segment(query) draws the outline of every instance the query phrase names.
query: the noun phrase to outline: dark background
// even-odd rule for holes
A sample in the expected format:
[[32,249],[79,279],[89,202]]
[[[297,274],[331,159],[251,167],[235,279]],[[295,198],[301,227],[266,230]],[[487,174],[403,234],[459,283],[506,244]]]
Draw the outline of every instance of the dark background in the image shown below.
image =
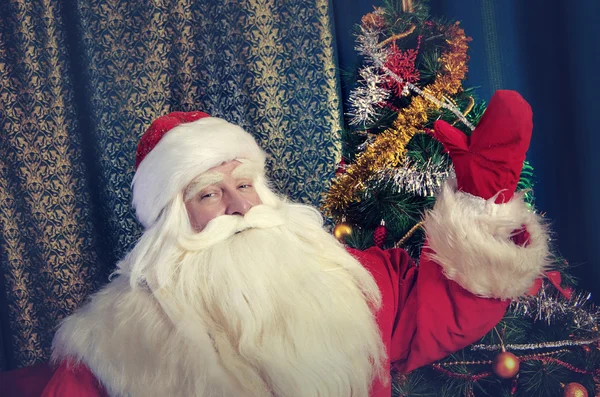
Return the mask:
[[[571,273],[579,278],[579,288],[591,292],[594,302],[600,303],[600,256],[596,250],[600,243],[595,227],[600,221],[600,210],[595,203],[599,195],[598,176],[600,161],[597,151],[600,143],[600,137],[594,121],[600,111],[598,66],[600,62],[600,48],[596,31],[600,21],[600,2],[593,0],[580,1],[504,0],[431,0],[431,15],[460,21],[468,36],[472,37],[468,79],[464,86],[478,87],[479,97],[487,101],[496,89],[513,89],[519,91],[532,106],[534,113],[534,131],[528,159],[536,170],[535,196],[537,208],[549,220],[554,239],[553,244],[572,267]],[[351,0],[332,0],[339,63],[342,70],[351,70],[357,61],[352,30],[364,14],[372,11],[374,6],[383,6],[383,1]],[[342,81],[343,97],[347,97],[349,86]]]

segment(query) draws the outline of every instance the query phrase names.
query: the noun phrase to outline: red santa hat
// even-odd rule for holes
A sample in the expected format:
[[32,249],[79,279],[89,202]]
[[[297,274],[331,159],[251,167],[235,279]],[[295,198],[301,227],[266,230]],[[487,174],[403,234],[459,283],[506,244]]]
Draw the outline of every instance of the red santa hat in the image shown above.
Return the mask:
[[237,159],[244,159],[253,163],[260,169],[264,169],[265,155],[251,135],[241,128],[222,119],[210,116],[202,112],[172,112],[155,120],[141,138],[136,153],[136,171],[132,184],[133,205],[138,219],[146,229],[155,222],[163,208],[196,177],[206,171],[225,162]]

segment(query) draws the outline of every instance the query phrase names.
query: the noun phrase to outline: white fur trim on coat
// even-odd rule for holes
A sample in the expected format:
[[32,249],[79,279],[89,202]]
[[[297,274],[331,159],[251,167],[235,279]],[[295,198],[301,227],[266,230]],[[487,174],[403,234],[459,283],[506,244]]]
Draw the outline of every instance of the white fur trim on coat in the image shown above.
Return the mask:
[[[426,216],[424,224],[429,246],[433,251],[431,257],[441,265],[446,276],[474,294],[483,297],[506,299],[514,299],[527,292],[535,280],[542,275],[548,263],[549,254],[547,233],[541,223],[539,217],[528,208],[521,194],[516,194],[510,202],[502,204],[494,204],[495,197],[487,200],[456,190],[456,180],[451,180],[444,185],[433,209]],[[518,246],[510,239],[515,230],[521,229],[523,225],[530,234],[530,243],[525,246]]]
[[155,222],[163,208],[196,177],[206,171],[225,162],[237,159],[245,159],[254,163],[259,169],[264,170],[265,155],[251,135],[240,127],[216,117],[207,117],[188,123],[180,124],[165,134],[155,147],[151,150],[140,164],[133,179],[133,204],[138,219],[146,229]]
[[190,396],[213,397],[244,396],[238,381],[225,370],[203,324],[194,324],[198,343],[191,343],[176,330],[150,291],[142,288],[132,289],[128,277],[120,276],[91,297],[86,305],[62,322],[53,340],[52,360],[56,365],[67,359],[71,364],[84,363],[100,382],[111,397],[147,396]]

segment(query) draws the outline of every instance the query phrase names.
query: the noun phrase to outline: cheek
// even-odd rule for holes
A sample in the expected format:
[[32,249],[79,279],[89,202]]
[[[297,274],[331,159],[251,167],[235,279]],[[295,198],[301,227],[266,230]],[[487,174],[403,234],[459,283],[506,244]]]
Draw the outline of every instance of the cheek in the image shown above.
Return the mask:
[[218,216],[222,215],[218,206],[202,206],[197,203],[191,202],[187,202],[186,206],[188,217],[193,229],[198,232],[199,232],[213,219]]
[[249,199],[249,200],[253,206],[257,205],[262,204],[262,202],[257,191],[254,190],[252,195]]

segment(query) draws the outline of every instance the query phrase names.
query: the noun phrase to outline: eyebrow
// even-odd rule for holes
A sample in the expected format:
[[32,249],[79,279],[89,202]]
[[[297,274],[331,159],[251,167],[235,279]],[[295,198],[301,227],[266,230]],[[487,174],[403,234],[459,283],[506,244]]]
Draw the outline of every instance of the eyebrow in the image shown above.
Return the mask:
[[[224,174],[220,172],[207,172],[198,176],[189,184],[184,193],[184,201],[188,201],[205,188],[211,185],[221,182],[224,178]],[[249,163],[245,162],[241,162],[231,173],[231,176],[236,179],[243,179],[247,178],[253,180],[258,174],[257,168]]]
[[245,178],[254,179],[259,174],[258,167],[250,163],[243,161],[233,170],[231,174],[234,178],[239,179]]

